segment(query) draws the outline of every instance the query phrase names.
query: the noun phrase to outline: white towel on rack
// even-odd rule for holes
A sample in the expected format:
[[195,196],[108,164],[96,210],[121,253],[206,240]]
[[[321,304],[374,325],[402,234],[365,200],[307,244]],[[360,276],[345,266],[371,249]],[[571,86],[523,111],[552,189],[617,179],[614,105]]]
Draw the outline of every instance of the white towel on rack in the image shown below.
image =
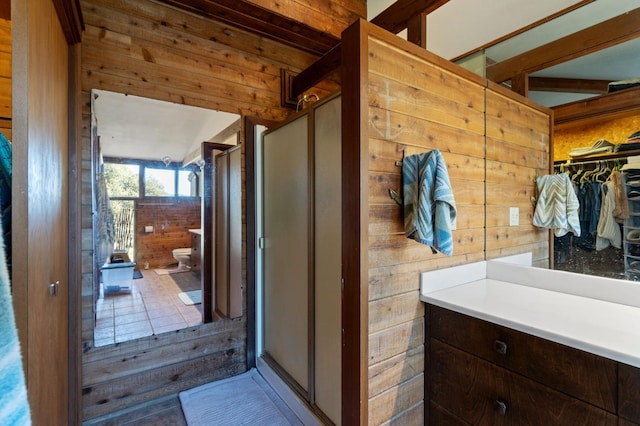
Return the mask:
[[570,232],[577,236],[580,236],[580,224],[578,212],[579,208],[579,202],[570,179],[566,173],[546,175],[539,176],[536,180],[538,198],[534,214],[533,223],[535,226],[552,229],[555,236],[560,237],[565,235]]

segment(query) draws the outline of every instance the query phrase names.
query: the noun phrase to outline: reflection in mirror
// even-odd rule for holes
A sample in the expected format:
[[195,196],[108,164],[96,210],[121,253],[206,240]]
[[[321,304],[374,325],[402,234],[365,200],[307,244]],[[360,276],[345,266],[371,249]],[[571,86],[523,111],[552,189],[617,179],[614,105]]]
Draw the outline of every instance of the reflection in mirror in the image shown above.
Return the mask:
[[[489,46],[460,59],[458,63],[476,73],[485,76],[488,68],[508,61],[521,55],[520,60],[526,62],[525,67],[531,67],[533,71],[527,71],[528,79],[528,97],[541,105],[551,107],[600,95],[607,92],[607,82],[622,81],[638,78],[638,70],[640,66],[640,55],[635,54],[640,48],[640,38],[633,35],[606,40],[610,27],[606,27],[606,21],[624,18],[637,7],[637,3],[614,0],[596,0],[585,2],[581,6]],[[575,41],[569,38],[572,34],[597,26],[604,25],[600,31],[603,39]],[[542,52],[534,50],[542,46],[564,39],[566,43],[562,45],[554,44]],[[551,50],[555,55],[553,61],[545,54]],[[619,28],[633,24],[618,23]],[[561,54],[565,52],[573,52],[565,57]],[[512,84],[507,80],[507,87]]]
[[623,245],[623,234],[628,226],[629,212],[625,181],[626,171],[622,170],[624,158],[615,160],[577,161],[568,165],[560,164],[555,167],[555,172],[565,174],[570,178],[566,180],[570,185],[567,194],[572,193],[573,203],[567,200],[567,205],[573,204],[575,208],[567,209],[568,223],[573,224],[565,235],[554,236],[554,269],[618,279],[633,278],[626,275]]
[[[94,226],[95,261],[100,277],[94,288],[94,305],[95,313],[94,346],[103,346],[201,324],[203,317],[201,263],[202,232],[203,162],[201,154],[202,143],[213,139],[240,118],[236,115],[98,90],[92,90],[93,151],[95,179],[94,192],[95,207]],[[232,137],[225,143],[236,144],[238,138]]]
[[[526,74],[526,85],[519,84],[520,92],[539,104],[556,109],[551,151],[555,169],[549,173],[564,173],[568,175],[578,206],[576,221],[581,229],[579,233],[570,232],[553,238],[553,269],[619,279],[640,280],[640,197],[640,180],[635,178],[631,164],[640,154],[640,140],[632,138],[640,128],[640,120],[637,115],[637,103],[622,100],[617,102],[615,96],[607,96],[618,90],[622,81],[639,83],[640,55],[635,54],[640,48],[640,38],[634,33],[621,36],[614,35],[619,28],[635,27],[637,3],[612,0],[585,1],[579,7],[462,58],[460,64],[481,75],[519,77]],[[585,108],[565,109],[572,119],[558,120],[564,106],[578,100],[594,108],[589,112]],[[607,108],[598,109],[597,98],[606,98]],[[570,36],[583,31],[579,40]],[[513,82],[505,79],[504,84],[511,87]]]

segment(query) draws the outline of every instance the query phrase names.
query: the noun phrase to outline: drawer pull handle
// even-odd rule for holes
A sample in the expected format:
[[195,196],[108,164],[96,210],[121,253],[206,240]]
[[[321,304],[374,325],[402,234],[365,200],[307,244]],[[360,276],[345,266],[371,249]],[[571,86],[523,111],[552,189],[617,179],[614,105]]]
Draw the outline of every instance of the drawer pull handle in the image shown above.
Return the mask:
[[506,355],[507,351],[507,344],[504,342],[500,340],[495,340],[493,344],[493,347],[496,353],[503,355]]
[[498,400],[495,400],[494,402],[494,406],[496,411],[500,416],[504,416],[506,415],[507,407],[506,403],[502,401]]

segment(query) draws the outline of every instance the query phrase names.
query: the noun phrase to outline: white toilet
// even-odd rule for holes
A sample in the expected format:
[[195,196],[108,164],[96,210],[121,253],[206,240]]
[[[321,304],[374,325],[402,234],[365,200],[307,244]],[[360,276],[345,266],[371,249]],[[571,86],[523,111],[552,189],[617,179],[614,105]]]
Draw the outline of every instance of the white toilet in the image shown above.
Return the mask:
[[176,248],[172,252],[174,259],[178,261],[178,269],[186,269],[190,268],[191,254],[191,248]]

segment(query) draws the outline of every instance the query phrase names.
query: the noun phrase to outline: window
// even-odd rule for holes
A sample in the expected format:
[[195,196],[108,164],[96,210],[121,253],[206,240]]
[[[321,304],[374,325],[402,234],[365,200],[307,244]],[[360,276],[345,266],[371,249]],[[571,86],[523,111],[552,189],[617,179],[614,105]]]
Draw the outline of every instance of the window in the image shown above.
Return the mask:
[[107,189],[107,191],[110,197],[139,197],[140,193],[139,184],[140,166],[135,164],[104,163],[104,171]]
[[178,173],[178,196],[198,196],[197,177],[194,171],[186,170],[179,170]]
[[143,197],[199,197],[199,182],[196,165],[183,167],[179,165],[168,167],[155,162],[140,160],[128,160],[110,159],[105,161],[104,168],[108,194],[111,199],[127,199]]
[[165,197],[171,197],[176,195],[175,187],[176,181],[176,171],[173,169],[163,168],[165,169],[149,168],[145,168],[145,174],[144,195],[148,197],[150,196]]

